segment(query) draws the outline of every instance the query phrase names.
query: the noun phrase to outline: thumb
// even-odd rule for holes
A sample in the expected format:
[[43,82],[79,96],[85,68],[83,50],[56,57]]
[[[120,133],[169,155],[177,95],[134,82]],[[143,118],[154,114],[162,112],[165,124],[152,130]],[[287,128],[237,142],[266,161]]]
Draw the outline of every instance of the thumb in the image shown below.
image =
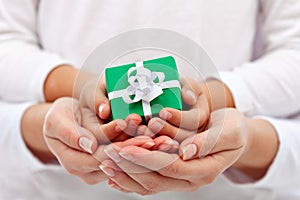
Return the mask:
[[[85,151],[86,152],[91,154],[96,150],[97,146],[97,141],[94,135],[86,129],[81,127],[78,127],[78,129],[79,137],[75,136],[74,140],[77,141],[78,141],[76,145],[75,146],[76,149]],[[80,148],[77,147],[79,146]]]
[[50,109],[45,119],[43,130],[44,134],[44,137],[48,137],[57,140],[74,149],[90,153],[94,152],[97,147],[97,141],[94,135],[89,131],[80,126],[75,116],[77,116],[79,111],[78,106],[79,105],[77,100],[70,98],[62,98],[54,103]]
[[200,158],[219,151],[218,148],[215,148],[221,134],[221,130],[219,129],[209,129],[209,130],[199,133],[195,135],[191,136],[182,142],[179,149],[179,154],[182,158],[184,160],[189,160],[195,158]]

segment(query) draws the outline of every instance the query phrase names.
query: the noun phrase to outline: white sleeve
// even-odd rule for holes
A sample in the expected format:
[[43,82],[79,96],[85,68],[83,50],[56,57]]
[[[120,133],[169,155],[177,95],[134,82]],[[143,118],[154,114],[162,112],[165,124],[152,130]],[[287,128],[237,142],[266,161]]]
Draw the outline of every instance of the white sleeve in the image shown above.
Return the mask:
[[253,62],[243,64],[242,66],[236,67],[233,71],[223,72],[220,73],[221,80],[228,86],[232,93],[237,109],[249,115],[263,115],[275,117],[283,117],[290,116],[300,111],[300,106],[299,102],[300,94],[300,84],[299,80],[300,74],[300,0],[261,0],[261,4],[263,16],[262,39],[264,50],[264,55],[260,58]]
[[263,178],[258,181],[254,182],[250,179],[247,180],[247,177],[241,173],[231,168],[224,173],[229,180],[233,181],[231,182],[237,186],[243,187],[260,188],[268,188],[275,191],[280,192],[284,192],[296,190],[300,189],[300,154],[299,156],[300,148],[300,119],[296,120],[290,120],[278,119],[262,117],[257,117],[269,121],[273,125],[277,132],[279,139],[280,143],[278,151],[276,156],[273,162],[269,168],[266,174]]
[[23,170],[32,171],[46,168],[46,165],[42,164],[31,152],[27,147],[22,137],[20,129],[21,121],[24,111],[30,106],[35,103],[24,103],[20,104],[12,103],[7,103],[0,100],[0,125],[1,129],[0,134],[0,170],[1,172],[5,171],[9,172],[14,171],[18,171],[21,165]]
[[1,76],[0,83],[0,98],[9,101],[20,101],[33,100],[44,101],[44,91],[43,93],[44,82],[49,72],[56,67],[63,64],[71,64],[54,53],[43,51],[39,41],[37,28],[38,4],[38,0],[0,0],[0,72]]

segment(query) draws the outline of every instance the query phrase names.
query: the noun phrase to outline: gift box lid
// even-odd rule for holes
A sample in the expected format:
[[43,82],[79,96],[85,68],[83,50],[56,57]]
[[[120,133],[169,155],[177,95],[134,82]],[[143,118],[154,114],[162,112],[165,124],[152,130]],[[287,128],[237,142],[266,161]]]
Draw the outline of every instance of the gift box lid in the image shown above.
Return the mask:
[[[178,72],[175,60],[172,56],[167,56],[169,57],[165,57],[151,60],[143,61],[143,67],[150,70],[152,72],[164,73],[164,79],[162,83],[172,82],[176,81],[179,85],[179,87],[173,87],[162,89],[163,93],[154,99],[150,102],[151,110],[151,115],[157,115],[161,109],[165,107],[169,107],[181,110],[182,109],[182,105]],[[133,68],[136,67],[136,63],[132,63],[124,65],[108,68],[106,68],[105,72],[107,88],[107,93],[109,94],[113,92],[127,90],[129,85],[128,78],[128,71]],[[129,104],[125,102],[123,98],[115,98],[110,100],[112,115],[113,119],[124,119],[130,114],[135,113],[141,116],[145,116],[143,105],[141,101],[134,103]],[[158,77],[152,82],[159,84]],[[137,72],[133,71],[130,75],[135,76]],[[134,95],[130,95],[130,98],[134,99]]]

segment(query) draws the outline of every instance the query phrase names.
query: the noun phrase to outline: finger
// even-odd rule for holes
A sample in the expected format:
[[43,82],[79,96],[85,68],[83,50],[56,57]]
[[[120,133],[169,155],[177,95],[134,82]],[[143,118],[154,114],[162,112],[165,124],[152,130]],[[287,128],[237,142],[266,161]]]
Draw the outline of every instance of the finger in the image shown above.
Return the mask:
[[175,109],[169,108],[165,108],[160,111],[159,115],[162,119],[167,121],[175,126],[189,130],[197,130],[205,126],[209,119],[210,112],[209,109],[209,105],[205,96],[206,95],[201,95],[197,97],[197,103],[193,106],[191,110],[185,111],[180,111]]
[[135,136],[138,128],[138,126],[141,122],[142,120],[139,115],[134,114],[127,116],[125,123],[126,121],[126,128],[124,129],[117,128],[117,131],[122,131],[122,133],[120,134],[111,141],[114,142],[124,141],[132,137],[133,136]]
[[106,85],[105,81],[103,77],[99,80],[94,79],[85,84],[85,85],[82,90],[80,96],[80,102],[82,106],[88,108],[99,115],[98,116],[102,119],[108,119],[111,114],[110,104],[108,99],[106,96]]
[[159,151],[149,151],[149,150],[133,146],[122,148],[120,154],[122,158],[134,163],[137,165],[141,166],[150,170],[155,171],[164,176],[173,178],[178,179],[187,180],[191,180],[200,179],[209,175],[216,170],[219,165],[214,161],[211,156],[201,159],[197,159],[188,161],[184,161],[176,154],[170,154]]
[[81,150],[86,152],[91,153],[97,148],[97,141],[94,135],[89,131],[79,126],[76,115],[79,111],[78,106],[79,106],[78,101],[71,98],[63,98],[56,101],[51,108],[48,113],[45,119],[43,130],[44,136],[50,138],[57,139],[61,141],[66,145],[74,149]]
[[184,140],[190,136],[195,134],[197,132],[195,131],[191,131],[179,128],[174,126],[167,122],[166,122],[159,118],[154,118],[149,121],[148,126],[151,131],[156,134],[168,136],[169,137],[180,142]]
[[145,125],[140,125],[137,130],[137,135],[140,136],[147,136],[153,138],[155,137],[155,133],[154,133]]
[[154,146],[150,149],[154,150],[158,150],[166,152],[173,153],[177,151],[178,151],[179,147],[179,143],[176,141],[166,136],[160,136],[154,139],[155,146]]
[[[156,173],[145,168],[135,164],[122,158],[115,163],[122,171],[118,171],[110,168],[106,173],[109,177],[111,179],[123,188],[128,191],[132,191],[141,194],[152,194],[160,192],[169,190],[186,191],[190,185],[188,181],[184,180],[175,179],[167,177],[164,177]],[[104,163],[101,164],[105,165]],[[101,166],[104,168],[106,167]],[[103,170],[106,171],[106,169]]]
[[52,153],[57,157],[59,162],[70,174],[77,175],[81,174],[88,173],[99,170],[98,165],[99,167],[99,161],[98,161],[90,155],[74,149],[70,148],[60,141],[56,139],[49,138],[48,137],[46,141]]
[[93,154],[93,155],[98,161],[102,162],[105,160],[111,159],[107,156],[107,155],[104,150],[107,148],[109,149],[113,147],[109,147],[112,146],[115,148],[119,149],[123,147],[130,146],[136,146],[150,148],[154,146],[155,145],[154,141],[150,138],[145,136],[141,136],[133,138],[127,140],[123,142],[117,142],[110,145],[100,145],[97,149]]
[[[112,121],[108,123],[101,125],[101,130],[104,134],[104,135],[108,140],[105,142],[110,142],[117,137],[122,134],[123,131],[127,129],[127,125],[126,121],[119,119]],[[105,139],[104,137],[103,139]],[[102,135],[103,137],[103,134]]]
[[119,170],[116,170],[110,167],[111,166],[113,162],[111,161],[106,161],[102,163],[101,168],[104,173],[115,183],[116,189],[123,191],[123,190],[129,192],[135,192],[139,194],[145,194],[149,192],[133,179],[130,177],[125,173]]
[[179,151],[181,157],[182,156],[183,160],[189,160],[195,158],[200,158],[206,156],[206,155],[215,153],[216,150],[220,151],[227,147],[226,146],[215,148],[215,151],[212,151],[216,145],[218,141],[221,134],[220,130],[211,129],[209,130],[204,132],[190,137],[181,143]]
[[[125,159],[145,168],[152,170],[157,172],[163,176],[172,178],[176,179],[187,180],[193,185],[194,183],[198,187],[211,183],[218,176],[222,173],[235,162],[240,154],[240,151],[236,150],[230,151],[224,151],[211,155],[205,157],[200,159],[200,158],[187,161],[184,161],[174,154],[170,154],[158,151],[152,151],[137,147],[131,146],[123,148],[120,154]],[[166,162],[166,160],[173,161],[163,167],[158,163]],[[127,156],[126,153],[130,155],[131,156]]]
[[138,136],[134,138],[132,138],[130,139],[120,143],[117,143],[115,144],[122,148],[128,146],[147,146],[147,145],[152,147],[156,144],[155,143],[152,138],[151,138],[147,136]]
[[124,141],[131,138],[131,136],[130,136],[123,132],[124,133],[122,133],[112,140],[112,143]]
[[101,171],[99,170],[93,172],[82,174],[83,175],[79,175],[79,178],[85,182],[86,184],[93,185],[97,184],[104,181],[108,179],[107,175]]
[[107,91],[106,90],[106,85],[105,78],[102,77],[100,80],[100,84],[97,90],[95,97],[95,105],[97,109],[99,117],[102,119],[108,119],[111,114],[111,110],[109,101],[106,95]]
[[142,123],[142,119],[139,115],[135,114],[132,114],[128,116],[125,120],[127,124],[127,126],[125,130],[123,132],[130,136],[135,136],[139,125]]
[[113,181],[114,180],[109,179],[108,184],[111,188],[118,190],[124,193],[133,193],[130,191],[128,191],[123,188]]
[[110,142],[115,138],[119,136],[122,132],[124,130],[127,128],[127,124],[125,121],[120,119],[109,122],[110,123],[103,124],[95,114],[95,113],[88,108],[81,108],[82,116],[82,126],[87,128],[88,129],[94,134],[97,139],[98,142],[102,144]]
[[191,106],[196,104],[197,100],[197,96],[199,96],[202,92],[200,88],[199,82],[198,84],[195,80],[194,80],[190,78],[184,78],[180,80],[182,87],[181,91],[182,97],[183,100],[186,104]]
[[191,159],[198,157],[203,157],[210,154],[214,154],[218,152],[234,150],[239,149],[243,147],[245,143],[245,139],[243,134],[240,134],[244,131],[243,129],[243,125],[239,125],[237,121],[234,120],[230,121],[227,120],[226,123],[220,123],[218,116],[216,118],[213,116],[211,117],[218,120],[210,125],[213,127],[199,134],[193,136],[189,138],[182,142],[180,146],[180,150],[179,152],[185,161]]

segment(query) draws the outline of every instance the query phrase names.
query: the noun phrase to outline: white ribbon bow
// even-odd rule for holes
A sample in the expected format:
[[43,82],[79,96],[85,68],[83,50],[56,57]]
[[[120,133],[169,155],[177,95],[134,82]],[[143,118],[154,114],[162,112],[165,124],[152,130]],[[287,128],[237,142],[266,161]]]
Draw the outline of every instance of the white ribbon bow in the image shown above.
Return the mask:
[[[164,73],[160,72],[152,72],[148,69],[144,68],[143,62],[137,62],[135,67],[130,68],[127,73],[129,85],[126,89],[117,91],[110,92],[108,95],[109,100],[119,98],[123,98],[124,102],[128,104],[136,103],[142,100],[142,104],[144,115],[147,121],[152,117],[151,107],[150,102],[162,94],[163,94],[163,89],[176,87],[181,88],[180,84],[178,80],[174,80],[163,82],[165,78]],[[132,77],[132,73],[136,71],[136,75]],[[134,95],[133,99],[129,96],[133,96]]]

